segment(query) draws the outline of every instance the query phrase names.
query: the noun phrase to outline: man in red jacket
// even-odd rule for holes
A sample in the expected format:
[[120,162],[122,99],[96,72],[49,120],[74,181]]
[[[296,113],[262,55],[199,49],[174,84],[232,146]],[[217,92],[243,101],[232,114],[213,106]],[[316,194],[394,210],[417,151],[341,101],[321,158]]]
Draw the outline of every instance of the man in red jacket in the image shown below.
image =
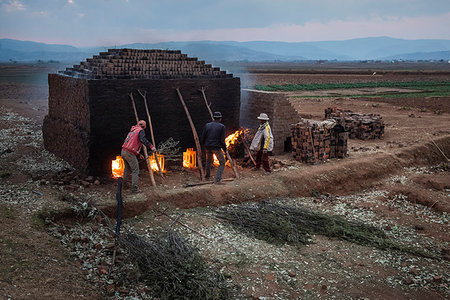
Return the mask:
[[146,139],[145,135],[146,121],[140,120],[136,125],[132,127],[125,140],[122,147],[121,155],[124,161],[125,166],[123,178],[124,178],[124,183],[126,183],[128,177],[131,169],[132,177],[132,191],[135,193],[139,192],[138,184],[139,166],[137,156],[142,159],[143,158],[141,154],[139,154],[141,148],[143,144],[148,147],[152,152],[156,151],[156,148]]

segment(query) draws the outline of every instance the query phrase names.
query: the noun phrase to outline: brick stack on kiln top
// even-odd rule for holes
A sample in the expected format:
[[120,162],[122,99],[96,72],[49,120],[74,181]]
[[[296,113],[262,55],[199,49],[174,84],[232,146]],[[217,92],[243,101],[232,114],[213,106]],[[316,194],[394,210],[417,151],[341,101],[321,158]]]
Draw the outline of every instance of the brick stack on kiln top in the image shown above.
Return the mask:
[[226,71],[222,71],[218,68],[197,59],[189,57],[178,50],[165,50],[153,49],[149,50],[129,49],[109,49],[108,52],[102,52],[71,68],[68,68],[64,71],[58,72],[62,75],[78,78],[89,79],[173,79],[196,78],[200,79],[227,78],[233,78],[232,74],[226,74]]

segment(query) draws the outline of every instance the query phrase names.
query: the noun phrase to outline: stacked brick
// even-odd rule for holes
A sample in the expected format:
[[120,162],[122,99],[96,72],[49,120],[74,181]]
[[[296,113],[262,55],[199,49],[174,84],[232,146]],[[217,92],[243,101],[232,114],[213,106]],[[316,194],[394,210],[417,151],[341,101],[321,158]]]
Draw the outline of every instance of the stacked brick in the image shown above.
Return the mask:
[[313,163],[332,158],[344,158],[347,154],[347,147],[348,133],[344,131],[340,125],[334,126],[325,122],[307,119],[302,119],[300,122],[292,126],[291,130],[292,134],[292,139],[293,157],[300,162]]
[[165,50],[153,49],[149,50],[131,49],[109,49],[108,52],[100,52],[99,54],[87,59],[79,64],[60,72],[60,74],[72,77],[86,79],[172,79],[195,78],[233,78],[232,74],[228,74],[220,69],[195,58],[183,54],[178,50]]
[[339,109],[335,107],[325,109],[325,119],[333,119],[339,124],[343,126],[345,130],[349,132],[349,138],[354,139],[358,139],[365,140],[370,139],[383,138],[385,125],[380,115],[371,114],[367,115],[355,113],[351,111]]

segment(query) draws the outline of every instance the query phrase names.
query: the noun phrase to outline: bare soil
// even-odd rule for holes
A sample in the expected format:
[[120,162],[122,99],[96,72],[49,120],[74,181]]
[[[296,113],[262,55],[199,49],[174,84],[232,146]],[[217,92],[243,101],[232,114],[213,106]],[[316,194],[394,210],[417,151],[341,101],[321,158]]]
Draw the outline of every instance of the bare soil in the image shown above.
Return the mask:
[[[241,179],[218,186],[209,185],[189,188],[183,186],[189,182],[198,182],[198,172],[171,166],[164,182],[157,177],[158,187],[151,188],[147,173],[142,172],[140,180],[143,193],[136,195],[124,190],[124,213],[126,225],[143,235],[149,231],[167,228],[173,222],[157,213],[168,207],[167,213],[175,217],[183,212],[182,222],[210,237],[210,241],[183,227],[177,227],[200,251],[209,262],[227,274],[232,284],[237,284],[242,288],[238,298],[269,299],[365,298],[386,299],[444,299],[449,297],[449,218],[450,178],[448,164],[439,150],[450,156],[450,102],[448,98],[425,99],[350,99],[341,91],[334,97],[317,99],[301,98],[301,94],[289,93],[302,116],[323,120],[325,107],[335,106],[357,112],[381,114],[386,123],[385,139],[364,141],[349,140],[349,157],[341,160],[332,160],[316,165],[306,165],[292,160],[289,154],[270,158],[280,166],[269,176],[240,167]],[[63,186],[42,183],[41,178],[65,168],[62,163],[52,164],[48,154],[43,151],[40,125],[47,111],[46,102],[48,88],[45,84],[2,81],[0,85],[0,139],[5,146],[0,155],[0,206],[0,254],[2,258],[0,277],[0,295],[7,299],[79,299],[114,298],[100,278],[87,280],[89,273],[83,265],[85,261],[72,255],[75,244],[61,245],[60,240],[48,235],[40,215],[71,216],[72,205],[61,200],[61,196],[70,194],[81,199],[87,199],[110,216],[115,216],[115,184],[104,178],[101,185],[69,191]],[[286,205],[306,207],[318,211],[364,221],[384,229],[393,238],[440,254],[443,260],[426,259],[395,252],[381,250],[317,236],[313,245],[299,249],[289,246],[275,246],[240,233],[211,217],[215,206],[275,198]],[[266,84],[373,81],[373,76],[328,74],[245,74],[242,85]],[[427,74],[405,75],[380,75],[376,80],[421,81],[450,81],[450,76]],[[64,225],[80,231],[99,225],[71,222]],[[129,287],[115,296],[141,295]],[[224,177],[233,177],[231,170],[227,168]]]

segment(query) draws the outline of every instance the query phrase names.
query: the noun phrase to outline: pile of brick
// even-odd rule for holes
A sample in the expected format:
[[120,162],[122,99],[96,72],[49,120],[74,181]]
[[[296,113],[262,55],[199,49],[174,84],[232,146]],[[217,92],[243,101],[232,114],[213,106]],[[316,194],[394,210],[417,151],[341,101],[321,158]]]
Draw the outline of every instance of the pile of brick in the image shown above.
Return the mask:
[[89,79],[172,79],[195,78],[233,78],[232,74],[226,74],[226,71],[221,71],[219,67],[214,67],[210,64],[205,64],[205,62],[194,57],[189,57],[178,50],[165,50],[153,49],[149,50],[129,49],[109,49],[108,52],[102,52],[71,68],[68,68],[64,71],[58,72],[62,75],[78,78]]
[[325,119],[333,119],[344,128],[344,130],[349,132],[349,138],[354,139],[359,139],[363,140],[381,138],[384,136],[384,132],[385,124],[380,115],[370,114],[368,115],[355,113],[349,110],[344,110],[334,107],[325,109]]
[[317,162],[331,158],[344,158],[347,154],[347,147],[348,133],[343,130],[342,126],[333,122],[327,121],[319,121],[308,119],[303,119],[291,128],[292,136],[291,140],[293,149],[293,155],[295,159],[302,162],[311,163]]

